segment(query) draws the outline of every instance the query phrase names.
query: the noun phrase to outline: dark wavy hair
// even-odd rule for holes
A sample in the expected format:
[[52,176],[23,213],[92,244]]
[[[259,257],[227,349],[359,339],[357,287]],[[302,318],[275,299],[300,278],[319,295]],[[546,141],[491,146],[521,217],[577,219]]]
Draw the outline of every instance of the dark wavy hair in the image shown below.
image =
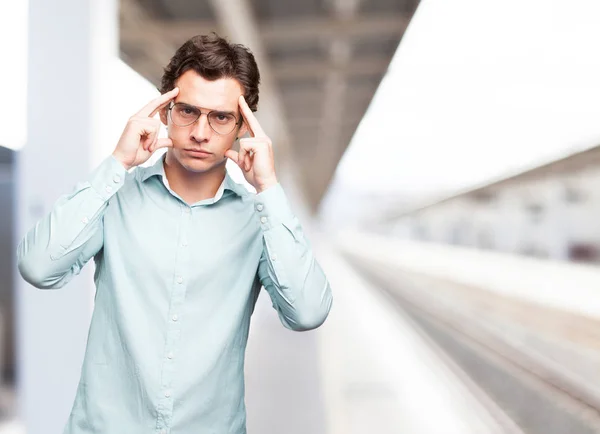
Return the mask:
[[254,56],[248,48],[240,44],[232,44],[214,32],[207,35],[197,35],[185,42],[176,52],[164,70],[159,91],[164,93],[174,89],[176,80],[187,70],[193,70],[207,80],[216,80],[222,78],[234,78],[240,83],[243,89],[245,99],[252,111],[256,111],[258,106],[260,76],[257,64]]

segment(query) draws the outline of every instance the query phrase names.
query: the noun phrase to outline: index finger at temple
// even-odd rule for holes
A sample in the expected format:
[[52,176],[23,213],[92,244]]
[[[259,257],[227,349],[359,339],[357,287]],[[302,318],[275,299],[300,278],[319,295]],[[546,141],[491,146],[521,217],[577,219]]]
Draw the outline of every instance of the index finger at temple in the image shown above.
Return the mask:
[[172,90],[161,95],[153,100],[138,112],[138,116],[146,117],[153,117],[159,110],[168,105],[171,100],[177,96],[179,90],[177,87]]
[[249,127],[254,134],[254,136],[263,136],[265,135],[258,121],[249,107],[242,94],[239,99],[239,103],[243,116],[248,124]]

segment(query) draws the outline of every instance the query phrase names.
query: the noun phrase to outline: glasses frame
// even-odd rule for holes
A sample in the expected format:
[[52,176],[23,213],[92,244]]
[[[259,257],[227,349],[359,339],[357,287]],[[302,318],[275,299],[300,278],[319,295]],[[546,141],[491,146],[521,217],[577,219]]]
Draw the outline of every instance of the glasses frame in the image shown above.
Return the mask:
[[[185,103],[175,103],[171,102],[167,110],[169,118],[174,125],[182,128],[187,127],[197,122],[204,113],[207,117],[207,121],[211,129],[218,135],[225,136],[232,133],[235,129],[235,128],[243,123],[243,117],[238,118],[235,114],[227,113],[232,115],[236,121],[231,131],[227,133],[221,133],[217,131],[213,126],[210,121],[210,115],[215,112],[220,113],[224,112],[221,110],[211,110],[207,112],[203,112],[199,107],[195,106]],[[177,105],[192,107],[200,112],[199,116],[193,121],[185,125],[180,125],[174,122],[172,117],[171,110]]]

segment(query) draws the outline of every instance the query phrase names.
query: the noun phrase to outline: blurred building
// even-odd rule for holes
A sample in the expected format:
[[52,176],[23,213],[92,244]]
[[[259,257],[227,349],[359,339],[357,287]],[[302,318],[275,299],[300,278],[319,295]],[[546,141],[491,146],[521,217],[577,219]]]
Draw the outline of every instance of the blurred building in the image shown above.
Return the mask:
[[600,209],[600,194],[597,187],[600,180],[600,146],[598,146],[502,179],[457,194],[422,206],[390,214],[387,221],[395,234],[416,240],[467,246],[553,259],[576,260],[600,262],[600,228],[597,223],[597,216]]

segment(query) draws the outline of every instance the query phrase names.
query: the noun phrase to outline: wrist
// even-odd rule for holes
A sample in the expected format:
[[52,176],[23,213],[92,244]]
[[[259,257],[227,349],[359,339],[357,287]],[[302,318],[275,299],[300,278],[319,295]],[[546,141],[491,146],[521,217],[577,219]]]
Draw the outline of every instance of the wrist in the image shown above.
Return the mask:
[[117,152],[113,152],[112,155],[126,170],[130,170],[133,166],[129,165],[130,164],[125,163],[123,158],[121,158]]
[[257,193],[260,193],[277,184],[278,182],[276,178],[272,178],[264,182],[259,183],[256,187]]

